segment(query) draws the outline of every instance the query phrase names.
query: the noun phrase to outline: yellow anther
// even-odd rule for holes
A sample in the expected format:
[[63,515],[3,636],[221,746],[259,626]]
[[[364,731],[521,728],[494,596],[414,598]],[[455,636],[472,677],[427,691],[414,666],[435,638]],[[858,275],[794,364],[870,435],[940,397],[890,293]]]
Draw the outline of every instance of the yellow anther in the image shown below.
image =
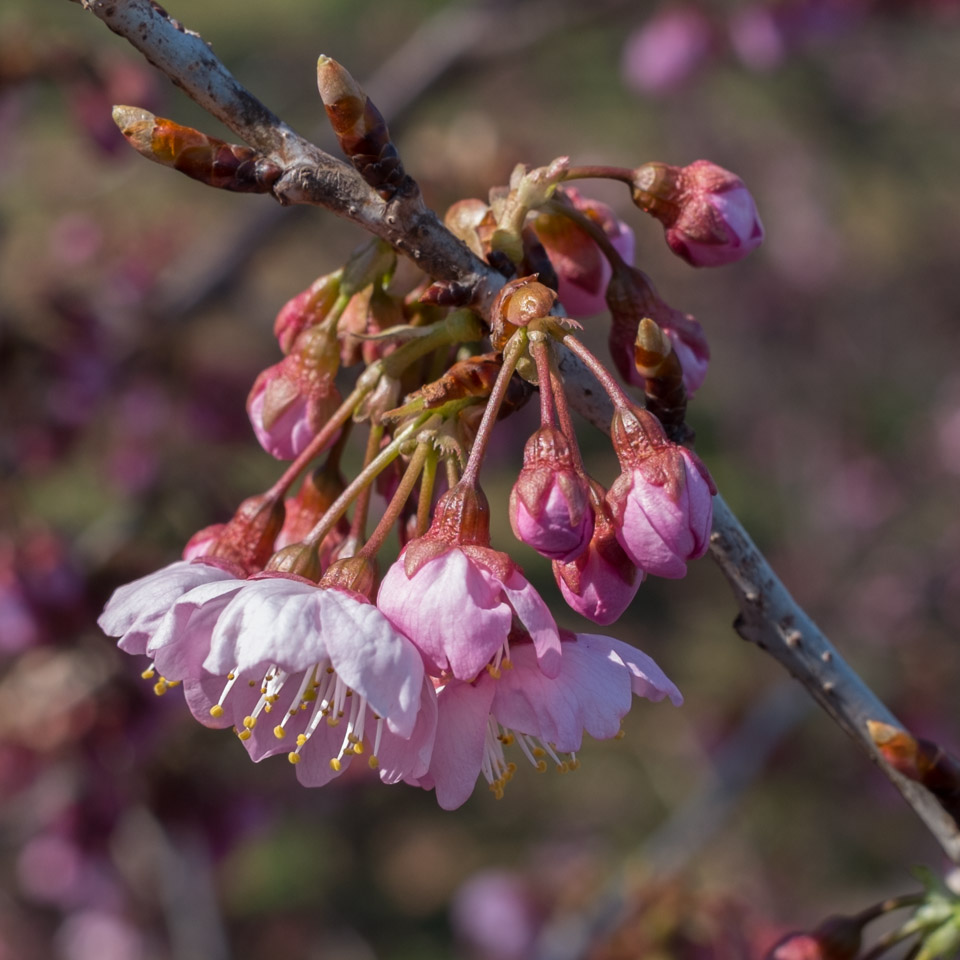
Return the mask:
[[235,680],[235,673],[231,672],[227,674],[227,680],[230,681]]
[[329,715],[326,719],[329,726],[334,727],[338,725],[341,714],[336,715],[338,716]]
[[512,662],[509,658],[503,658],[500,665],[502,670],[512,670],[514,666]]
[[364,751],[364,747],[362,742],[356,742],[353,747],[353,753],[357,755],[362,755]]
[[625,731],[621,728],[616,735],[614,739],[620,740],[624,738],[625,736]]
[[558,772],[562,774],[568,773],[570,771],[570,767],[568,762],[565,761],[560,763],[557,767]]
[[514,743],[515,739],[513,733],[504,733],[498,738],[503,745],[508,746]]
[[261,695],[265,695],[267,692],[267,687],[265,686],[261,686],[260,691]]
[[351,732],[347,736],[348,741],[355,744],[359,742],[359,738],[356,734]]
[[252,679],[248,681],[248,686],[253,689],[256,685],[256,681]]
[[168,679],[166,682],[169,688],[173,688],[181,684],[181,680],[176,680],[172,681]]
[[217,718],[223,716],[224,712],[223,708],[220,704],[216,704],[210,707],[209,712],[212,717]]
[[256,725],[256,718],[248,715],[243,720],[243,724],[248,730],[252,730]]
[[146,669],[141,673],[141,677],[146,680],[152,679],[155,675],[155,671],[152,667],[147,669]]
[[546,772],[547,768],[547,764],[546,761],[541,759],[538,762],[536,767],[537,771],[541,773]]
[[345,695],[347,697],[351,697],[353,693],[352,689],[347,689]]
[[538,758],[542,758],[546,756],[546,751],[541,747],[534,747],[532,751],[533,756]]
[[379,763],[378,759],[375,755],[371,755],[368,759],[368,765],[370,769],[375,770],[379,768]]
[[251,730],[245,729],[238,733],[239,739],[245,741],[251,738],[252,734]]
[[334,757],[330,759],[329,764],[330,767],[333,771],[338,772],[341,770],[341,762],[339,758]]
[[291,716],[296,716],[298,709],[303,709],[299,707],[293,707],[288,711],[288,715]]
[[503,776],[504,782],[509,782],[513,777],[517,769],[517,765],[513,762],[509,762],[507,766]]
[[499,669],[491,664],[488,664],[486,668],[490,676],[494,679],[500,679],[501,673]]
[[154,692],[157,696],[162,696],[167,692],[168,686],[165,680],[162,678],[155,683],[153,688]]
[[269,713],[271,712],[272,704],[269,702],[264,705],[264,712]]
[[288,761],[292,764],[296,764],[300,762],[301,758],[299,754],[295,752],[290,752],[288,755]]
[[334,669],[331,665],[326,668],[326,672],[328,675],[334,673]]
[[297,736],[297,746],[301,747],[306,743],[308,738],[305,734],[302,733]]
[[312,687],[304,692],[302,699],[305,703],[315,701],[317,696],[316,688]]
[[580,764],[579,759],[574,758],[569,761],[569,766],[570,770],[575,770],[579,768]]
[[275,726],[273,731],[274,735],[277,739],[282,739],[285,737],[286,733],[285,729],[280,725]]

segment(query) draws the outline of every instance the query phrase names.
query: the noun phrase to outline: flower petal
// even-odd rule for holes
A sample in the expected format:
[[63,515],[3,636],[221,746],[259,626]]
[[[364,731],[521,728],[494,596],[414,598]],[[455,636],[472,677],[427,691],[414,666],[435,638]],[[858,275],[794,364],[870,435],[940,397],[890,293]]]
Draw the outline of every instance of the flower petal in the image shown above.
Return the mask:
[[438,693],[437,733],[429,770],[420,782],[426,788],[435,787],[438,804],[444,809],[453,810],[460,806],[469,798],[475,787],[482,765],[487,728],[494,691],[493,684],[481,682],[475,685],[454,680]]
[[[430,764],[437,730],[438,713],[437,696],[429,678],[423,677],[415,726],[408,740],[384,729],[378,756],[380,779],[390,785],[401,780],[415,785],[418,779],[426,774]],[[367,740],[373,743],[373,730],[368,726]]]
[[587,634],[577,634],[577,641],[590,648],[608,651],[622,663],[630,673],[632,690],[635,695],[657,702],[667,697],[676,706],[682,705],[683,697],[676,685],[671,681],[653,659],[633,646],[606,636]]
[[523,625],[530,633],[540,664],[540,668],[547,677],[556,677],[560,671],[560,639],[556,623],[546,604],[535,589],[518,570],[514,570],[502,586],[503,591]]
[[218,580],[233,579],[232,574],[218,567],[203,563],[193,563],[181,560],[173,563],[151,574],[116,589],[98,620],[98,624],[107,635],[122,637],[118,645],[127,653],[144,654],[147,644],[162,619],[174,604],[184,593],[201,584]]

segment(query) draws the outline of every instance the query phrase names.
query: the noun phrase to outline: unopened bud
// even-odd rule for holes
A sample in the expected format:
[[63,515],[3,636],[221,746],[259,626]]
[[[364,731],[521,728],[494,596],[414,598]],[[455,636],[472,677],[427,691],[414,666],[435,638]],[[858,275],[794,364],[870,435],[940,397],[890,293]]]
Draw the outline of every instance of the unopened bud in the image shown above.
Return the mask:
[[371,598],[376,580],[377,572],[376,564],[373,559],[359,555],[335,561],[326,571],[320,581],[320,586],[324,588],[336,588],[349,591],[360,595],[367,600]]
[[486,496],[478,486],[461,483],[442,495],[435,508],[431,527],[426,536],[432,539],[439,539],[459,545],[472,544],[489,545],[490,506]]
[[863,922],[854,918],[842,916],[833,916],[828,918],[812,932],[801,932],[787,935],[767,953],[765,960],[854,960],[861,948]]
[[509,511],[511,526],[516,537],[549,559],[570,562],[584,550],[593,532],[593,513],[590,508],[588,491],[585,480],[575,469],[573,455],[566,437],[557,429],[543,426],[529,438],[525,447],[523,467],[511,492]]
[[700,160],[682,168],[660,163],[645,164],[634,171],[633,188],[634,203],[657,219],[663,224],[668,245],[678,255],[694,266],[720,266],[740,260],[761,244],[764,233],[752,195],[738,176],[706,160]]
[[247,575],[260,572],[274,551],[274,543],[282,527],[284,518],[284,506],[282,502],[263,494],[248,498],[242,503],[215,543],[204,556],[239,567]]
[[156,163],[176,169],[190,177],[213,187],[237,192],[268,193],[284,172],[282,168],[249,146],[231,144],[136,107],[116,106],[113,110],[113,119],[129,143],[142,155]]
[[491,342],[498,351],[503,349],[507,342],[518,328],[526,326],[533,320],[548,316],[557,298],[557,293],[539,282],[535,276],[529,276],[508,282],[499,292],[491,308]]
[[295,575],[314,582],[318,580],[321,574],[321,567],[319,555],[315,546],[304,543],[294,543],[283,547],[273,554],[265,568],[265,572],[274,572]]
[[318,278],[306,289],[288,301],[279,311],[274,322],[274,333],[283,352],[289,353],[300,334],[310,327],[322,322],[333,308],[340,294],[340,283],[341,271]]
[[348,71],[341,64],[326,56],[318,58],[317,71],[318,89],[332,127],[342,149],[366,182],[379,191],[383,199],[390,199],[405,180],[405,172],[382,115]]

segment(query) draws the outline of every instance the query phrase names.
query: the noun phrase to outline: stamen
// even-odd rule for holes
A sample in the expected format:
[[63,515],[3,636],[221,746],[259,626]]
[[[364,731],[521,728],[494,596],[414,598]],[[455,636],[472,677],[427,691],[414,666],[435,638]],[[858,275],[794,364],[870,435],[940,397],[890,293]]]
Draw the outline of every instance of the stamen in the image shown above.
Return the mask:
[[146,680],[152,679],[155,675],[155,665],[156,664],[152,663],[141,673],[141,677]]

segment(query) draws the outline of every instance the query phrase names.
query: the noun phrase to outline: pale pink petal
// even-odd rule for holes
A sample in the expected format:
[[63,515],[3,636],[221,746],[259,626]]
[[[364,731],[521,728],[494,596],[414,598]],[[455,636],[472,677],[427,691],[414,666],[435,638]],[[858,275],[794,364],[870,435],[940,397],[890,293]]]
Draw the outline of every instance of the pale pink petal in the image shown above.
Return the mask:
[[565,600],[571,608],[585,617],[600,625],[607,625],[616,621],[632,602],[643,580],[643,572],[633,565],[628,568],[633,573],[628,581],[623,579],[619,570],[610,564],[591,543],[586,552],[586,556],[579,559],[579,595],[573,592],[562,576],[555,572],[555,578]]
[[454,548],[424,564],[410,580],[404,572],[402,556],[388,571],[380,588],[377,604],[394,626],[412,640],[431,665],[441,671],[450,668],[456,677],[471,680],[479,673],[506,639],[512,620],[512,611],[502,600],[498,582],[488,577],[458,549]]
[[232,579],[233,575],[218,567],[202,563],[193,563],[180,560],[151,574],[116,589],[98,620],[98,625],[107,635],[122,637],[118,645],[127,653],[142,654],[162,619],[181,596],[192,588],[211,581]]
[[482,767],[487,727],[494,690],[491,683],[470,684],[454,680],[441,690],[438,696],[437,733],[429,771],[420,781],[425,788],[435,787],[438,804],[444,809],[452,810],[462,805],[472,794]]
[[713,495],[707,482],[694,464],[690,462],[689,457],[685,454],[684,459],[686,470],[686,495],[688,499],[689,519],[689,526],[694,539],[694,547],[688,559],[695,559],[703,555],[707,550],[712,523],[713,509]]
[[[667,578],[682,578],[686,573],[686,564],[674,547],[692,551],[693,539],[687,530],[685,538],[682,531],[678,534],[673,531],[682,526],[682,510],[670,501],[660,488],[653,488],[657,501],[652,501],[648,484],[635,482],[624,507],[622,525],[617,531],[617,538],[632,561],[648,573]],[[657,525],[652,522],[648,510],[657,516]]]
[[606,636],[586,634],[577,634],[578,642],[589,648],[608,651],[625,665],[630,674],[633,693],[655,702],[661,701],[666,696],[676,706],[682,705],[683,697],[676,685],[670,680],[652,658],[631,645]]
[[303,451],[316,434],[309,421],[308,399],[301,393],[276,419],[268,429],[263,425],[263,410],[266,393],[262,390],[250,399],[248,409],[251,425],[262,448],[276,458],[282,460],[292,460]]
[[556,623],[544,601],[535,589],[518,570],[514,570],[506,582],[502,584],[502,589],[521,622],[531,635],[542,672],[548,677],[556,677],[560,670],[560,640]]
[[151,657],[159,674],[169,680],[181,680],[188,676],[199,677],[202,672],[202,664],[209,651],[211,638],[219,616],[226,605],[247,581],[228,579],[204,584],[189,591],[175,603],[163,619],[146,648],[147,655]]
[[376,713],[385,718],[392,732],[404,738],[411,736],[420,707],[421,689],[424,673],[422,660],[412,642],[399,633],[375,605],[361,602],[341,590],[323,590],[320,605],[320,634],[324,641],[333,667],[346,685],[366,698]]
[[630,709],[630,680],[622,662],[607,651],[578,643],[579,639],[563,643],[562,670],[553,681],[537,675],[526,648],[517,649],[513,671],[505,671],[496,685],[493,713],[499,722],[509,728],[538,737],[563,753],[580,750],[584,730],[596,739],[610,739],[619,732],[621,719]]
[[[414,784],[427,773],[431,759],[437,730],[438,714],[437,696],[429,678],[424,677],[421,686],[419,709],[414,728],[408,740],[384,730],[378,755],[380,779],[385,783],[392,784],[401,781]],[[375,726],[367,725],[367,741],[373,745]]]
[[251,689],[244,679],[238,682],[225,702],[223,715],[213,716],[210,711],[219,701],[227,683],[226,678],[207,674],[198,679],[188,678],[183,681],[184,698],[191,713],[201,724],[212,728],[221,729],[241,724],[244,717],[250,714],[260,697],[259,685]]
[[215,675],[225,675],[232,671],[244,672],[261,664],[280,663],[288,671],[299,671],[326,659],[326,647],[320,636],[319,604],[322,591],[314,585],[285,577],[251,579],[222,612],[213,634],[210,653],[204,662],[204,669]]

